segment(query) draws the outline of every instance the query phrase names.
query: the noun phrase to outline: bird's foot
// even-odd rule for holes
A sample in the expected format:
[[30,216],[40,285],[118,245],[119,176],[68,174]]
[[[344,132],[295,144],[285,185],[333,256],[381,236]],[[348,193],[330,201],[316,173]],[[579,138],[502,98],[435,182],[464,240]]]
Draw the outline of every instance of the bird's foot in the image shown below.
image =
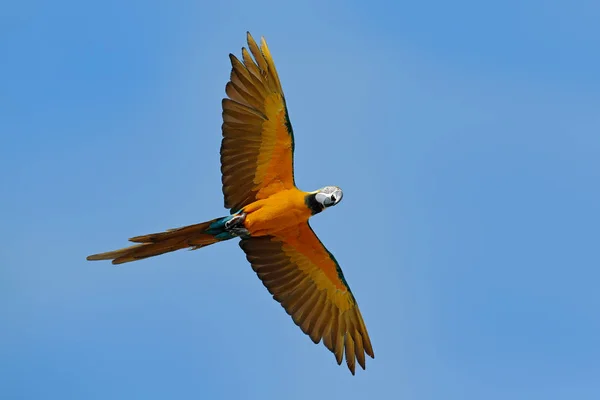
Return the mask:
[[242,212],[242,213],[232,215],[231,219],[225,222],[225,230],[230,233],[234,236],[249,236],[249,231],[245,228],[244,224],[246,216],[246,214]]

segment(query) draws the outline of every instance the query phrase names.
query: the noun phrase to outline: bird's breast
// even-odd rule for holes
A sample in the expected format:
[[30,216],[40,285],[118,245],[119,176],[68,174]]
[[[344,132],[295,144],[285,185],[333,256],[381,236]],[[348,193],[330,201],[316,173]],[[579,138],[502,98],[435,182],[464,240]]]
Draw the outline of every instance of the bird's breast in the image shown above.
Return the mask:
[[311,211],[306,205],[304,201],[305,193],[295,189],[292,189],[279,192],[265,199],[259,200],[244,207],[244,212],[246,213],[245,226],[252,236],[276,235],[278,232],[299,224],[306,222],[311,215]]

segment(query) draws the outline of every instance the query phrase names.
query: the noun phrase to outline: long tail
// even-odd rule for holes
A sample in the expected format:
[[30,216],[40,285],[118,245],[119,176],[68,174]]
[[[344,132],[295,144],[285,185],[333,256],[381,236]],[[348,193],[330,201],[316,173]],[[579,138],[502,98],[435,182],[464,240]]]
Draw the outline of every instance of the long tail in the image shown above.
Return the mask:
[[220,241],[230,239],[234,236],[225,229],[225,222],[230,220],[233,216],[228,216],[197,224],[169,230],[163,232],[133,237],[128,240],[139,244],[117,250],[87,256],[87,260],[112,260],[112,264],[119,264],[143,259],[186,248],[197,249],[207,246]]

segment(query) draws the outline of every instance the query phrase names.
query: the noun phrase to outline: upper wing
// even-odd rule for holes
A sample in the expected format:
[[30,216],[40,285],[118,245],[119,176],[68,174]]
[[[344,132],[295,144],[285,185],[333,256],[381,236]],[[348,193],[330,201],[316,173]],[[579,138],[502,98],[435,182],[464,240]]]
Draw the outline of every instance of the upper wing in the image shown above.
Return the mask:
[[355,369],[355,359],[365,369],[365,353],[374,358],[370,339],[357,304],[338,264],[334,257],[323,245],[307,223],[276,237],[269,236],[243,239],[240,244],[253,268],[267,289],[293,319],[296,324],[317,344],[322,338],[325,346],[335,354],[336,360],[340,365],[344,352],[348,367],[354,375]]
[[226,208],[231,208],[232,214],[255,200],[265,198],[276,192],[294,187],[293,166],[293,153],[294,147],[293,134],[287,111],[284,96],[275,66],[264,38],[261,41],[260,49],[250,34],[247,34],[248,45],[254,59],[246,49],[242,49],[243,63],[230,53],[232,68],[230,79],[226,86],[227,98],[223,99],[223,123],[222,127],[221,164],[223,190]]

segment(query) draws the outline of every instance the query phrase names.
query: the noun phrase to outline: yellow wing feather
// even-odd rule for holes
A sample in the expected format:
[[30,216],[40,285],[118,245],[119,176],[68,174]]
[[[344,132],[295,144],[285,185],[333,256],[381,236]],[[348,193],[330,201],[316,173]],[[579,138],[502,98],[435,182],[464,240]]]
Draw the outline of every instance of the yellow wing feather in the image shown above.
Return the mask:
[[240,244],[253,268],[265,286],[273,296],[284,308],[298,326],[316,343],[322,340],[325,346],[334,353],[337,363],[341,364],[344,354],[349,369],[354,374],[356,360],[364,370],[365,366],[365,354],[375,357],[368,333],[357,304],[334,257],[328,252],[307,223],[276,237],[271,236],[243,239]]
[[233,212],[256,200],[263,199],[282,190],[295,187],[293,173],[293,134],[279,78],[266,42],[262,39],[260,48],[248,32],[248,46],[250,50],[242,49],[242,61],[238,60],[234,55],[230,55],[232,67],[230,80],[226,86],[227,98],[222,101],[223,114],[221,160],[222,181],[226,207]]

